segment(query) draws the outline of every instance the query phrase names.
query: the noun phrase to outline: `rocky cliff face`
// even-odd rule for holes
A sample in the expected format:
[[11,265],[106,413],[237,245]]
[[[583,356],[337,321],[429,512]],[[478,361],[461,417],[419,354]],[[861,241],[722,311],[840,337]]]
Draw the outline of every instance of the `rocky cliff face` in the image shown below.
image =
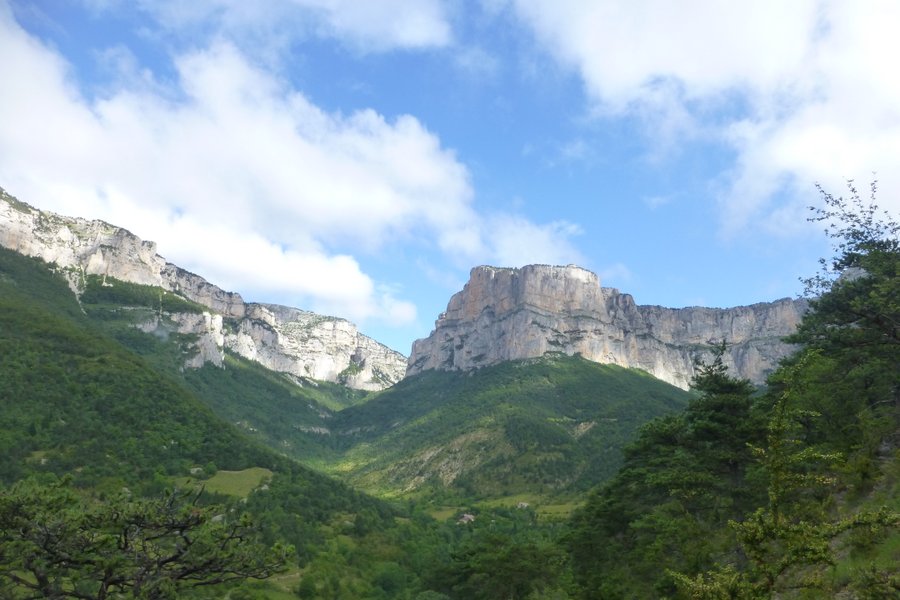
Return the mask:
[[357,389],[380,390],[402,379],[407,368],[404,356],[363,335],[348,321],[281,306],[245,303],[239,294],[222,290],[201,277],[165,261],[157,252],[156,243],[143,241],[126,230],[100,221],[66,217],[39,210],[17,200],[0,188],[0,245],[60,266],[76,292],[84,287],[85,275],[100,275],[139,284],[157,286],[176,293],[209,309],[205,315],[169,315],[138,325],[141,329],[163,335],[170,331],[195,334],[197,341],[185,366],[196,368],[210,361],[221,367],[224,347],[274,370],[321,380],[339,382]]
[[248,304],[247,314],[226,337],[225,344],[231,350],[276,371],[320,380],[338,382],[356,389],[381,390],[404,378],[406,367],[405,357],[381,344],[359,333],[355,325],[347,321],[289,307],[265,304]]
[[516,269],[476,266],[463,290],[452,297],[445,313],[441,314],[430,337],[414,342],[407,373],[412,374],[428,369],[465,370],[509,360],[537,357],[549,352],[579,353],[589,360],[640,369],[686,390],[694,373],[694,359],[708,357],[711,346],[724,340],[729,344],[725,362],[738,375],[759,383],[792,348],[780,340],[795,329],[807,307],[805,301],[788,299],[742,307],[723,309],[693,307],[678,309],[636,305],[632,297],[612,288],[602,288],[596,274],[574,266],[560,267],[534,265]]

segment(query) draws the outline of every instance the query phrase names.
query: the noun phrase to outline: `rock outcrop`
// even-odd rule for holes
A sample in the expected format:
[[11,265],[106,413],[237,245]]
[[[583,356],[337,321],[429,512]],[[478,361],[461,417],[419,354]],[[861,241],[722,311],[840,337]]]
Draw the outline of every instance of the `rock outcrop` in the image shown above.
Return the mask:
[[468,370],[504,361],[542,356],[548,352],[579,354],[592,361],[642,369],[662,380],[686,390],[694,373],[694,359],[708,357],[712,346],[724,340],[728,346],[725,362],[735,374],[758,383],[793,349],[781,339],[795,330],[808,306],[805,301],[787,299],[727,309],[693,307],[677,309],[636,305],[632,297],[612,288],[602,288],[596,274],[575,266],[530,265],[519,269],[475,267],[465,288],[450,299],[446,312],[440,315],[430,336],[414,342],[406,374],[414,374],[427,369]]
[[101,221],[67,217],[36,209],[14,198],[0,188],[0,246],[56,264],[67,277],[74,292],[84,289],[86,275],[98,275],[144,285],[156,286],[175,293],[209,309],[205,314],[168,315],[138,325],[141,329],[161,335],[172,332],[193,334],[198,338],[185,365],[194,369],[208,362],[221,366],[225,347],[276,371],[320,380],[338,382],[357,389],[380,390],[402,379],[406,370],[406,357],[358,332],[356,325],[345,320],[281,306],[245,303],[239,294],[225,291],[202,278],[168,262],[158,254],[155,243],[142,240],[126,230]]
[[359,333],[355,324],[345,320],[288,307],[266,304],[247,304],[247,315],[226,335],[225,344],[230,350],[257,362],[270,369],[303,377],[340,383],[356,389],[379,390],[391,386],[405,376],[406,357]]

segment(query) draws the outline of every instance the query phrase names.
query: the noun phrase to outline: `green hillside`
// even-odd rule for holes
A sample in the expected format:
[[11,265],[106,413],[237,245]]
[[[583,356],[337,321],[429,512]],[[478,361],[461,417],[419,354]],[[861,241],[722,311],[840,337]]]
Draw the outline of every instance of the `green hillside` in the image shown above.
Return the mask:
[[[144,358],[155,369],[180,382],[220,418],[238,428],[244,435],[282,454],[323,469],[371,493],[392,496],[432,492],[462,499],[507,497],[530,501],[580,493],[613,474],[621,461],[621,449],[642,422],[684,407],[688,395],[639,371],[601,365],[575,357],[556,356],[495,366],[471,374],[430,372],[409,379],[380,394],[366,394],[336,384],[291,378],[227,352],[223,369],[208,363],[199,369],[183,369],[195,336],[179,333],[167,313],[196,312],[197,306],[161,289],[97,277],[88,277],[80,303],[93,325]],[[152,336],[134,326],[152,319],[161,324]]]
[[272,453],[245,441],[234,429],[226,426],[173,379],[161,375],[115,341],[96,331],[82,313],[66,283],[38,262],[4,250],[0,254],[0,392],[0,454],[4,455],[0,475],[6,483],[31,472],[74,473],[81,485],[99,485],[105,480],[151,485],[157,473],[163,476],[180,473],[212,461],[224,467],[238,469],[256,465],[275,466]]
[[[338,384],[291,377],[268,369],[245,358],[226,352],[224,368],[208,363],[198,369],[184,369],[184,361],[192,352],[191,346],[197,336],[179,333],[169,314],[198,312],[202,307],[159,288],[89,275],[80,302],[93,325],[141,356],[158,371],[177,379],[220,418],[237,427],[247,437],[256,440],[282,454],[305,461],[323,458],[332,454],[328,441],[323,435],[333,411],[364,401],[368,394]],[[145,333],[134,326],[154,318],[158,324],[154,334]]]
[[[313,381],[299,387],[257,365],[229,356],[224,369],[208,366],[196,371],[181,368],[191,336],[145,334],[131,325],[158,310],[160,290],[108,281],[102,292],[80,306],[64,279],[45,263],[0,248],[0,594],[4,597],[99,597],[112,577],[108,593],[130,598],[140,572],[156,573],[148,597],[211,598],[362,598],[473,597],[466,591],[455,592],[457,578],[476,566],[468,556],[469,547],[502,548],[510,554],[525,550],[531,565],[544,558],[536,549],[548,549],[558,560],[562,552],[552,544],[552,530],[537,522],[533,512],[469,507],[479,521],[460,528],[454,518],[438,524],[415,502],[391,506],[292,461],[286,454],[311,455],[321,461],[340,449],[311,442],[322,437],[296,427],[321,424],[332,410],[363,400],[362,394]],[[244,564],[239,572],[269,575],[287,559],[286,571],[261,582],[192,587],[190,582],[171,583],[145,562],[158,553],[178,549],[175,539],[203,539],[198,551],[171,564],[190,574],[200,559],[203,565]],[[500,583],[527,590],[555,586],[560,574],[546,566],[527,579],[507,568]],[[162,296],[163,308],[192,309],[178,299]],[[240,543],[225,541],[229,531],[240,531]],[[119,538],[121,531],[134,531],[138,537]],[[279,543],[295,547],[287,554]],[[191,489],[206,489],[198,498]]]
[[[0,248],[0,597],[96,598],[107,597],[183,598],[480,599],[735,598],[896,598],[900,593],[900,303],[900,224],[878,220],[873,208],[827,196],[819,217],[834,220],[835,256],[826,271],[807,282],[818,295],[792,340],[799,351],[781,364],[763,391],[730,376],[720,358],[701,367],[690,395],[642,373],[559,355],[498,365],[469,373],[425,372],[378,394],[363,395],[319,382],[295,381],[229,355],[224,368],[184,369],[194,339],[166,323],[152,335],[132,327],[148,317],[172,320],[166,311],[197,311],[196,305],[156,288],[90,278],[80,305],[62,277],[46,264]],[[264,581],[217,583],[223,568],[237,574],[277,575]],[[548,501],[571,519],[543,519]],[[359,490],[403,498],[401,503],[378,500]],[[345,480],[344,484],[308,467],[314,464]],[[835,276],[849,267],[856,277]]]
[[612,475],[621,463],[621,449],[641,424],[658,416],[682,409],[690,395],[639,371],[594,363],[578,357],[548,354],[545,358],[505,363],[468,373],[431,371],[410,377],[362,404],[336,413],[329,426],[342,457],[327,468],[365,490],[391,495],[448,489],[463,497],[503,497],[521,494],[554,495],[583,491]]
[[[318,560],[334,565],[334,557],[327,557],[327,540],[337,535],[334,524],[353,523],[363,514],[370,531],[339,531],[349,539],[362,541],[373,530],[391,529],[397,510],[300,465],[247,438],[242,431],[219,418],[178,378],[154,366],[155,362],[128,349],[81,310],[65,280],[42,262],[0,248],[0,527],[0,591],[19,598],[4,585],[26,566],[11,561],[47,548],[17,537],[35,526],[35,532],[67,523],[59,535],[74,536],[73,544],[104,543],[101,529],[135,506],[130,496],[156,498],[176,486],[198,487],[219,469],[221,474],[211,478],[201,504],[218,503],[221,515],[249,511],[259,526],[256,531],[268,545],[281,540],[296,546],[296,558],[292,567],[296,584],[299,563],[315,570]],[[334,588],[353,585],[363,589],[370,574],[359,572]],[[57,478],[69,479],[78,492],[57,491]],[[75,575],[65,574],[58,580],[65,589]],[[68,558],[58,572],[78,568]],[[36,505],[34,497],[47,496],[47,507]],[[215,514],[206,509],[195,514],[210,518]],[[264,489],[244,496],[262,482]],[[115,500],[126,489],[128,500]],[[77,575],[91,581],[92,574]],[[78,538],[83,529],[90,537]],[[41,519],[55,520],[50,526]]]

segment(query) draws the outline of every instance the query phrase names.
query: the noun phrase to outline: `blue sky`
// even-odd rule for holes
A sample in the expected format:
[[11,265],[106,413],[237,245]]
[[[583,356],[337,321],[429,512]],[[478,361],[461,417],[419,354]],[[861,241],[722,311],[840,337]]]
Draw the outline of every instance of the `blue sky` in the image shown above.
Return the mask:
[[815,183],[842,194],[848,177],[865,189],[876,171],[882,205],[895,213],[900,205],[900,87],[892,57],[900,56],[900,2],[747,1],[743,2],[636,0],[619,2],[548,0],[192,0],[0,1],[0,186],[35,206],[74,216],[104,219],[158,243],[159,254],[252,301],[282,303],[351,319],[368,334],[406,354],[414,338],[423,337],[475,265],[578,264],[600,274],[603,284],[633,294],[638,304],[732,306],[796,295],[829,247],[818,228],[805,222],[806,206],[817,202]]

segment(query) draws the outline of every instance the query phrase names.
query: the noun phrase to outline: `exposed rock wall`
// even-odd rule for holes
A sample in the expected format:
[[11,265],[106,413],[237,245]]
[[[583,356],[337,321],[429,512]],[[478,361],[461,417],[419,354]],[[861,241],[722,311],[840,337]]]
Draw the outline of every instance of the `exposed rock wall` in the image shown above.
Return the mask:
[[517,269],[476,266],[463,290],[453,296],[429,338],[415,341],[409,361],[408,375],[428,369],[467,370],[508,360],[536,357],[548,352],[579,353],[589,360],[642,369],[663,380],[686,390],[694,373],[694,358],[707,356],[712,345],[724,339],[729,345],[725,363],[738,375],[759,383],[792,348],[780,340],[795,329],[807,307],[806,301],[789,299],[725,309],[692,307],[679,309],[636,305],[632,297],[612,288],[602,288],[596,274],[575,266],[560,267],[533,265]]
[[355,325],[347,321],[289,307],[265,304],[248,304],[246,317],[239,322],[236,330],[227,334],[225,343],[228,348],[241,355],[256,361],[270,369],[313,379],[338,382],[356,389],[377,390],[390,386],[404,377],[406,368],[404,356],[359,333]]
[[176,293],[209,309],[205,315],[169,315],[139,325],[143,330],[161,335],[171,332],[196,334],[198,339],[185,366],[197,368],[208,362],[221,366],[224,347],[274,370],[321,380],[338,382],[357,389],[376,390],[385,388],[402,379],[406,370],[406,357],[360,333],[354,324],[344,320],[280,306],[245,303],[239,294],[225,291],[202,278],[166,261],[158,254],[156,243],[143,241],[126,230],[100,221],[66,217],[39,210],[17,200],[0,188],[0,245],[30,256],[38,257],[61,267],[75,290],[82,289],[85,275],[99,275],[139,284],[157,286]]
[[222,367],[224,363],[224,354],[223,349],[225,340],[222,315],[206,312],[201,314],[193,313],[157,314],[135,326],[142,331],[166,338],[173,333],[188,334],[195,338],[184,349],[187,355],[185,362],[185,368],[199,368],[207,363],[211,363],[218,367]]

